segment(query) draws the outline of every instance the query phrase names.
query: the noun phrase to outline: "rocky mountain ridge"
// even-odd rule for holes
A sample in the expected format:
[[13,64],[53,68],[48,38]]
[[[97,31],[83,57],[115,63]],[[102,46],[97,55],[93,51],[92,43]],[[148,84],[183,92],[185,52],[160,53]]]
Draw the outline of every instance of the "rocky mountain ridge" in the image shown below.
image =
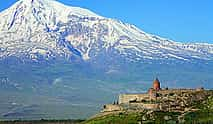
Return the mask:
[[73,57],[86,61],[90,60],[94,61],[99,56],[114,54],[129,61],[134,62],[146,60],[174,60],[183,61],[206,60],[213,60],[213,45],[205,43],[185,43],[175,42],[170,40],[146,33],[134,26],[114,19],[111,19],[100,16],[88,10],[77,7],[70,7],[62,4],[54,0],[20,0],[11,7],[0,13],[0,58],[3,59],[10,57],[15,57],[23,60],[28,60],[37,61],[46,60],[48,61],[60,58],[67,60],[72,60]]

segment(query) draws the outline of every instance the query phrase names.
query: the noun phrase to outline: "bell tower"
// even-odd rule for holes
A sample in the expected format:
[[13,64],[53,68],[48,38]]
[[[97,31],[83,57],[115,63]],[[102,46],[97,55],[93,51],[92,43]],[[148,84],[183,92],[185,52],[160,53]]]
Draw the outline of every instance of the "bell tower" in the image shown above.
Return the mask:
[[158,90],[162,89],[160,87],[160,82],[157,77],[153,82],[153,89],[158,91]]

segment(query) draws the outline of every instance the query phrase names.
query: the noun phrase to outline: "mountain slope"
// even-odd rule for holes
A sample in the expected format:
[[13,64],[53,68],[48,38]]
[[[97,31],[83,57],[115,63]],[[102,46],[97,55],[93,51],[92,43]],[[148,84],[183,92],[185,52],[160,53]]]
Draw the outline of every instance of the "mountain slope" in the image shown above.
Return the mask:
[[88,10],[76,7],[69,7],[52,0],[21,0],[10,8],[0,13],[0,54],[0,58],[15,57],[35,61],[46,60],[50,60],[58,58],[64,58],[69,61],[71,57],[78,58],[85,60],[89,60],[101,54],[111,54],[111,52],[128,60],[129,61],[154,60],[175,60],[188,61],[200,59],[201,60],[213,60],[213,44],[195,43],[186,43],[186,44],[175,42],[153,35],[147,34],[134,26],[112,19],[110,19],[99,16]]
[[154,76],[159,76],[163,87],[195,87],[202,86],[206,88],[212,88],[213,84],[210,83],[213,79],[212,75],[213,71],[213,45],[201,43],[187,43],[185,44],[176,42],[146,33],[134,26],[117,20],[105,18],[94,13],[88,10],[76,7],[69,7],[57,2],[53,0],[20,0],[8,9],[0,13],[0,97],[0,119],[31,119],[52,118],[56,119],[69,118],[86,118],[96,113],[102,108],[102,104],[112,102],[119,93],[131,93],[147,91],[147,89]]

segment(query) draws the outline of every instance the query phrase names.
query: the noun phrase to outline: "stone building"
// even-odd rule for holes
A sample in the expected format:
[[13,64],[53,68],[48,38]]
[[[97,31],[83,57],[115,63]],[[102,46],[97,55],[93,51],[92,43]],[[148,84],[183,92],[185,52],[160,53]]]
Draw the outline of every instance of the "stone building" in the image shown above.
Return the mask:
[[134,108],[134,110],[144,110],[142,109],[153,110],[172,111],[178,111],[178,112],[182,111],[186,108],[191,104],[192,104],[192,101],[201,100],[205,97],[204,90],[205,92],[204,88],[190,89],[171,89],[167,88],[162,90],[160,82],[158,78],[156,78],[153,82],[153,84],[151,88],[146,92],[148,93],[130,94],[120,94],[118,99],[118,103],[116,104],[110,104],[104,105],[103,113],[104,112],[117,111],[128,110],[128,108]]
[[100,112],[108,112],[115,111],[119,111],[123,110],[122,107],[117,104],[107,104],[103,106],[103,110]]
[[149,89],[147,93],[141,94],[120,94],[119,97],[119,104],[120,104],[124,103],[122,104],[137,102],[146,102],[152,100],[154,100],[152,101],[156,100],[157,96],[157,92],[161,90],[160,83],[160,82],[157,77],[153,82],[153,84],[152,88]]
[[153,89],[159,91],[161,89],[160,86],[160,82],[157,77],[153,82]]

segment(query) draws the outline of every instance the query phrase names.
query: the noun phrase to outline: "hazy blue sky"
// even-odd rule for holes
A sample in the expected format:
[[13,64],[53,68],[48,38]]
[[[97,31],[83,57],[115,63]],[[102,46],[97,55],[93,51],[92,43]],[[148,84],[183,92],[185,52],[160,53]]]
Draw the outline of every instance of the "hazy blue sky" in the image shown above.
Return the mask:
[[[133,24],[137,26],[144,31],[149,33],[156,34],[160,36],[178,41],[188,42],[192,42],[196,41],[213,43],[213,0],[57,0],[59,1],[72,6],[77,6],[89,9],[98,14],[107,17],[114,18]],[[0,5],[0,11],[1,11],[13,4],[16,0],[1,0]]]

